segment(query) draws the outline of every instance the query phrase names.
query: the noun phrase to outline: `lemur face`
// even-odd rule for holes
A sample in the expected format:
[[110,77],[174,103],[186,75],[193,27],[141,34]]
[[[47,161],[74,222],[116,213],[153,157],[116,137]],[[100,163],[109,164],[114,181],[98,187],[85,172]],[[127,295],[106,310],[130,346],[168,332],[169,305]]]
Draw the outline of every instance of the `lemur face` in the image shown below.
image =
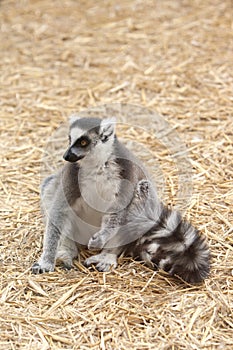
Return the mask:
[[66,161],[73,162],[75,162],[82,159],[88,154],[89,154],[94,146],[95,141],[95,138],[93,139],[90,134],[85,133],[75,140],[71,141],[70,139],[70,143],[69,147],[65,153],[63,157]]
[[69,142],[69,146],[63,157],[67,161],[72,162],[76,162],[84,158],[91,153],[100,152],[103,146],[107,152],[108,142],[111,147],[115,134],[114,125],[114,121],[111,119],[106,119],[102,120],[97,118],[83,118],[77,119],[71,121],[70,127]]

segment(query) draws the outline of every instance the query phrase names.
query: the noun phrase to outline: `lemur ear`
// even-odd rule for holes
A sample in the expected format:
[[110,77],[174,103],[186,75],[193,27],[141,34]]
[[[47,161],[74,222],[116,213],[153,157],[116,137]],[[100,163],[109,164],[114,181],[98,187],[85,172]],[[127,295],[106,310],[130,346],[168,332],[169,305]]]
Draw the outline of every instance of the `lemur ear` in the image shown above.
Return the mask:
[[72,114],[69,118],[69,124],[70,126],[77,120],[81,118],[76,114]]
[[107,118],[102,120],[100,126],[100,130],[99,132],[100,138],[103,143],[108,141],[108,139],[112,136],[114,136],[115,132],[116,118],[112,117],[113,118]]

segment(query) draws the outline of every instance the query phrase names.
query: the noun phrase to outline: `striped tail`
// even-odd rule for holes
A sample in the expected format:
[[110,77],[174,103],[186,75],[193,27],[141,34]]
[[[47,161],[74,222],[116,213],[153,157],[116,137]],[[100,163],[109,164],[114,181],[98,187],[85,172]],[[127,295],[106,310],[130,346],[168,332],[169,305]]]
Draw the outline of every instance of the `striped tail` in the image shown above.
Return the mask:
[[181,214],[162,206],[162,210],[159,218],[152,228],[137,240],[134,250],[134,256],[138,256],[142,260],[156,268],[160,268],[172,275],[176,275],[188,283],[197,283],[201,282],[209,275],[210,267],[210,254],[208,246],[204,239],[197,230],[188,222],[182,219]]

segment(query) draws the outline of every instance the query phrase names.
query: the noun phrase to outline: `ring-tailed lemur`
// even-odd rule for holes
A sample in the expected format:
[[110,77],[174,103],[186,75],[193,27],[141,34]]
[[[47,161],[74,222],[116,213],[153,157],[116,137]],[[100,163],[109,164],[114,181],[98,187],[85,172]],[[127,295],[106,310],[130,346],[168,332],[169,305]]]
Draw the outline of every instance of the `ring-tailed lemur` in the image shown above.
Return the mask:
[[85,260],[84,264],[88,267],[94,264],[99,271],[108,271],[111,266],[117,267],[117,257],[123,253],[137,257],[155,267],[161,267],[172,275],[176,274],[188,282],[199,282],[209,275],[209,250],[207,245],[196,229],[182,219],[179,213],[167,209],[159,200],[145,168],[141,163],[117,138],[115,132],[115,120],[111,119],[85,118],[71,117],[70,122],[69,147],[63,157],[67,162],[59,172],[46,178],[41,189],[42,206],[46,219],[46,229],[42,257],[32,267],[33,273],[41,273],[54,270],[56,258],[62,260],[67,268],[71,268],[73,259],[78,255],[78,246],[86,246],[90,249],[101,249],[100,253]]

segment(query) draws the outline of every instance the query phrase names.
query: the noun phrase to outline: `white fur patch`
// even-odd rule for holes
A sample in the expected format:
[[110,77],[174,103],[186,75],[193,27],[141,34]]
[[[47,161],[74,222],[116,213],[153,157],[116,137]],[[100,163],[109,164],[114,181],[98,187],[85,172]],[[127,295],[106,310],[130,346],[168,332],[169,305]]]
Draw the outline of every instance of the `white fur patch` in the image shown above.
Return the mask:
[[190,247],[191,245],[195,240],[197,236],[196,229],[195,231],[194,227],[190,226],[188,230],[185,233],[185,242],[186,248]]
[[165,266],[169,263],[171,263],[171,258],[170,257],[166,257],[168,258],[161,259],[159,263],[159,268],[164,269]]
[[85,203],[93,209],[100,212],[104,214],[111,208],[116,199],[116,195],[119,191],[121,181],[119,175],[119,169],[117,164],[113,161],[108,161],[105,165],[102,162],[98,165],[90,161],[86,161],[85,166],[81,166],[79,173],[79,183],[81,195]]
[[160,245],[156,243],[152,243],[147,247],[147,251],[152,255],[156,253],[160,246]]
[[83,129],[76,127],[75,128],[71,128],[70,132],[71,144],[71,145],[75,143],[75,141],[81,137],[81,135],[82,137],[84,133]]

